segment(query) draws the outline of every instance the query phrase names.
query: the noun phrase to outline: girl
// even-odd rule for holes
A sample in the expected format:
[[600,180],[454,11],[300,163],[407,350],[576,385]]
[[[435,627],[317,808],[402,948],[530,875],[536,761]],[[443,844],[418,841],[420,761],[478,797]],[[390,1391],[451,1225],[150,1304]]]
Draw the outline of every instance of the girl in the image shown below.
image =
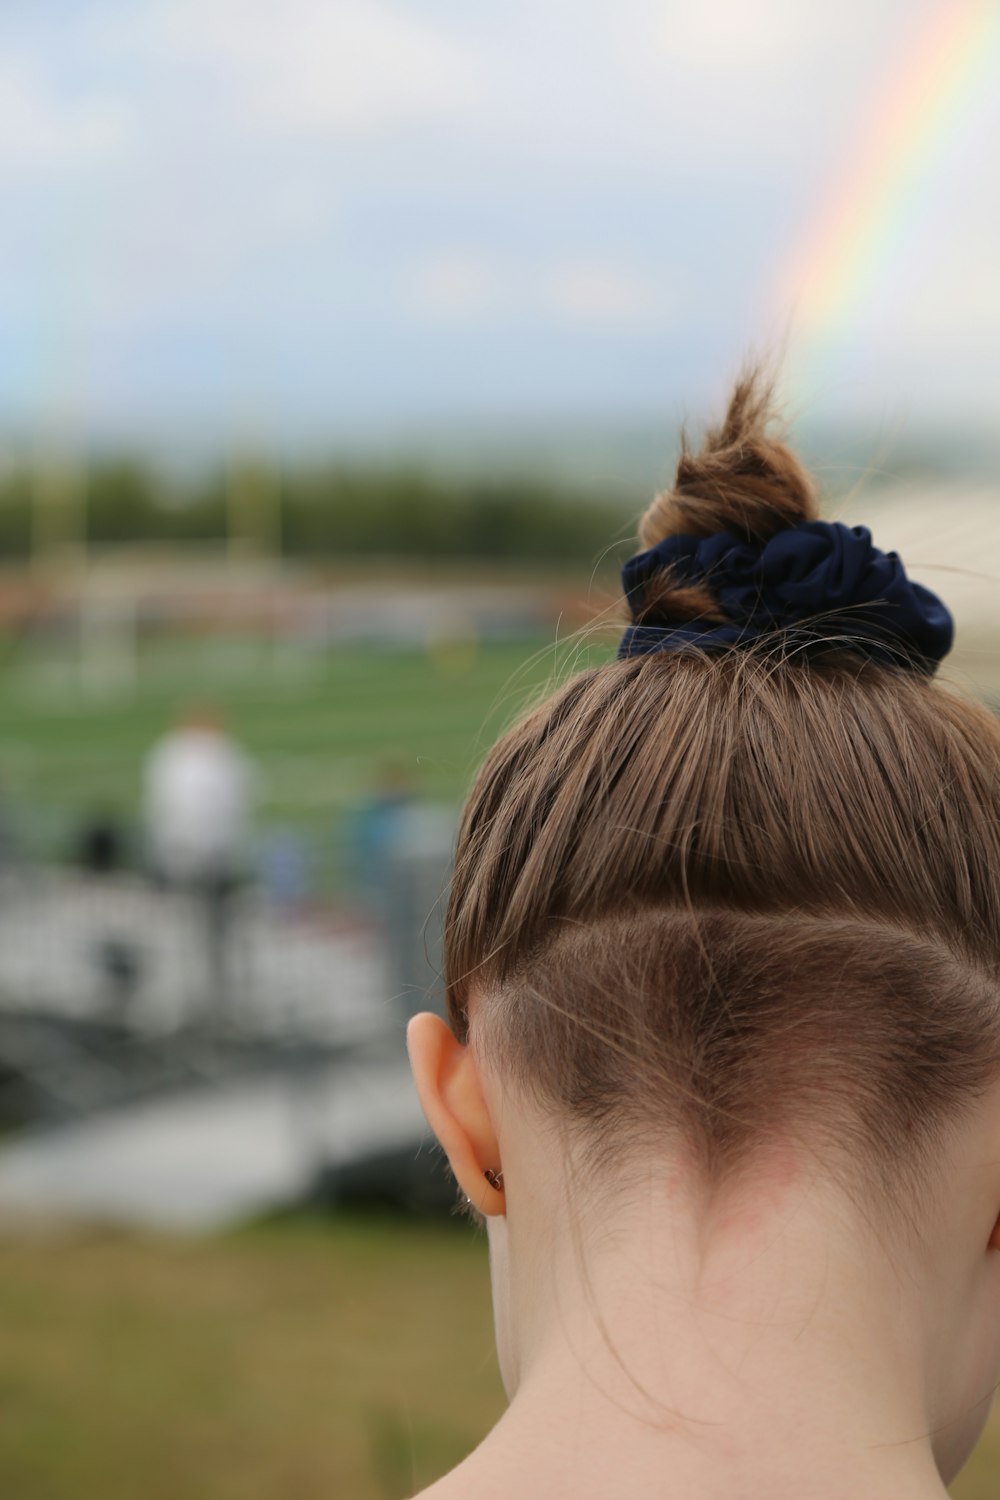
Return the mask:
[[655,500],[640,524],[644,551],[624,568],[629,621],[617,662],[582,673],[505,735],[480,772],[461,825],[445,940],[449,1024],[429,1013],[412,1020],[408,1046],[421,1102],[465,1196],[487,1219],[499,1364],[511,1404],[494,1430],[425,1500],[732,1500],[940,1500],[982,1431],[1000,1366],[1000,727],[988,711],[936,685],[932,674],[952,642],[951,616],[866,530],[819,521],[810,477],[772,429],[770,391],[755,375],[739,382],[724,421],[698,452],[683,451],[673,490]]

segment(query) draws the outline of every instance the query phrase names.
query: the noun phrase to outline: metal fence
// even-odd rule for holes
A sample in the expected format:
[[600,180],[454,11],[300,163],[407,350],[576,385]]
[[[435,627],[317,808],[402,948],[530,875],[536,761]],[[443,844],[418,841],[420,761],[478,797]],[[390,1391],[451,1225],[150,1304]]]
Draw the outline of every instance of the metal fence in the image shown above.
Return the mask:
[[44,1212],[200,1227],[274,1207],[321,1189],[328,1194],[360,1182],[412,1202],[440,1196],[441,1172],[428,1174],[427,1135],[405,1067],[403,1023],[416,1009],[440,1003],[440,922],[454,827],[449,810],[415,804],[400,807],[353,901],[332,903],[283,882],[249,881],[229,892],[223,904],[205,888],[165,888],[135,871],[56,868],[8,859],[0,879],[0,1122],[7,1132],[0,1154],[0,1214]]

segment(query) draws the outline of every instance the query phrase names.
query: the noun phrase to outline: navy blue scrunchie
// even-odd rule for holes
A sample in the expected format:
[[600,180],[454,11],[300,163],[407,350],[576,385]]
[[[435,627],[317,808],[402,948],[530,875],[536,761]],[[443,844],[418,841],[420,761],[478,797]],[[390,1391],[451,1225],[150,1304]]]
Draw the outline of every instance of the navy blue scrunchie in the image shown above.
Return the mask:
[[[704,537],[672,536],[632,558],[623,568],[623,584],[633,618],[642,621],[627,628],[617,655],[622,658],[693,646],[709,651],[749,646],[766,638],[797,650],[849,650],[877,661],[931,673],[951,648],[955,628],[949,610],[932,591],[909,580],[898,556],[875,548],[868,528],[821,521],[808,521],[780,531],[761,545],[725,532]],[[671,619],[668,613],[646,612],[646,587],[667,567],[675,585],[707,584],[720,605],[725,621]]]

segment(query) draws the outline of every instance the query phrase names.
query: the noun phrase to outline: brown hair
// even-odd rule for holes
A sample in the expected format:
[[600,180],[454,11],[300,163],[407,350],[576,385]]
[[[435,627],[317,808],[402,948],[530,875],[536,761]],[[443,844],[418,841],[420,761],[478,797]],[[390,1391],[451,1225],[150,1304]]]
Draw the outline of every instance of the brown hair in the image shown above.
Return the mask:
[[[662,652],[585,670],[526,716],[492,749],[471,792],[460,831],[445,937],[447,1000],[456,1036],[473,1040],[496,1069],[569,1124],[597,1158],[621,1162],[630,1146],[678,1132],[712,1181],[739,1168],[758,1147],[790,1131],[831,1148],[896,1187],[916,1170],[944,1125],[1000,1071],[1000,725],[988,711],[916,673],[881,665],[847,649],[809,660],[775,650],[736,648],[722,654]],[[817,514],[813,486],[798,459],[773,433],[770,389],[752,374],[737,385],[724,421],[695,453],[684,445],[673,490],[653,501],[639,528],[646,547],[675,531],[705,535],[723,529],[760,539]],[[710,616],[718,604],[705,589],[673,591],[669,574],[659,581],[658,608],[668,599],[678,618]]]

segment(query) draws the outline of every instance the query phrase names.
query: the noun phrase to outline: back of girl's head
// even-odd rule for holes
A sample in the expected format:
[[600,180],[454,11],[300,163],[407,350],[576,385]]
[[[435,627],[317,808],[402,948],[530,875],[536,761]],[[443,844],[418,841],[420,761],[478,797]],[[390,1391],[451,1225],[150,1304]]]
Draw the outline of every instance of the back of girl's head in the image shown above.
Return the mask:
[[[915,663],[873,652],[842,623],[814,618],[791,634],[777,625],[729,649],[661,649],[620,659],[575,677],[503,736],[478,775],[461,826],[446,932],[446,977],[451,1024],[497,1074],[567,1126],[597,1169],[621,1170],[631,1156],[667,1141],[682,1142],[710,1183],[735,1174],[766,1146],[794,1137],[861,1181],[893,1191],[918,1180],[936,1139],[1000,1070],[1000,726],[987,710],[944,689]],[[797,457],[774,435],[768,385],[752,374],[738,384],[724,420],[697,453],[683,448],[673,489],[653,502],[640,525],[643,545],[725,533],[754,546],[818,516],[813,486]],[[694,580],[667,565],[630,598],[634,627],[652,619],[707,630],[726,616],[710,576]]]

